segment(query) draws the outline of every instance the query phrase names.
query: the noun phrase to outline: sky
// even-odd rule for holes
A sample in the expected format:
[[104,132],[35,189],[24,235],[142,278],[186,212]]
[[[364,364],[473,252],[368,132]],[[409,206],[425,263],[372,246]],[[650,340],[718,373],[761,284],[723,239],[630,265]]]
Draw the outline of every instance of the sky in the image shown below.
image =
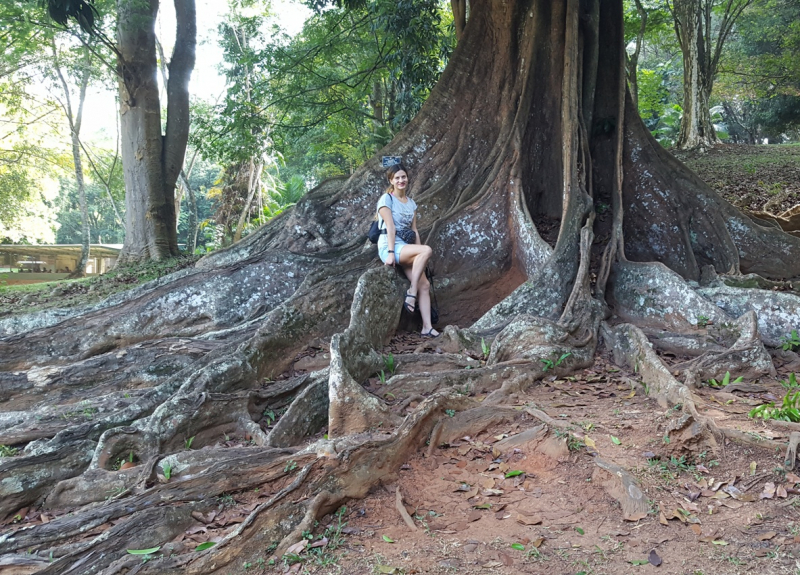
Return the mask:
[[[190,92],[193,98],[200,98],[213,101],[223,94],[225,87],[224,79],[218,71],[222,61],[222,52],[217,43],[217,26],[222,20],[229,4],[223,0],[196,0],[198,34],[197,39],[196,63],[190,82]],[[87,94],[86,109],[93,111],[84,118],[83,136],[99,143],[104,140],[108,146],[113,148],[113,140],[115,136],[115,116],[117,109],[115,98],[115,91],[95,88]],[[272,0],[271,4],[275,19],[282,29],[291,35],[298,33],[311,12],[306,6],[295,0]],[[175,32],[175,18],[173,3],[164,1],[160,4],[159,16],[156,26],[156,31],[168,58],[174,44]]]

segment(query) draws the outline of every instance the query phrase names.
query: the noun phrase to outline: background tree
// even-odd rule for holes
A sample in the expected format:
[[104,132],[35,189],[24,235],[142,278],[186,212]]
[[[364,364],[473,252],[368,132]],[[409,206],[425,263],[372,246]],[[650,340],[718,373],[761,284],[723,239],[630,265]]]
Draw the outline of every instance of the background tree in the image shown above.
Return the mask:
[[75,268],[70,277],[76,278],[84,276],[90,253],[90,227],[88,205],[85,188],[81,141],[80,137],[86,93],[92,73],[92,54],[90,45],[83,46],[79,51],[78,60],[75,64],[75,79],[78,91],[76,99],[71,92],[71,86],[67,79],[68,74],[64,69],[63,55],[54,40],[51,45],[52,53],[52,65],[60,85],[61,94],[56,97],[60,104],[68,123],[70,135],[76,187],[82,222],[81,231],[81,254]]
[[721,93],[726,123],[734,141],[740,141],[752,144],[766,139],[772,142],[778,142],[800,124],[800,98],[797,94],[800,89],[800,30],[797,25],[800,14],[800,6],[795,2],[780,0],[766,0],[752,5],[738,21],[736,33],[729,45],[732,53],[720,71]]
[[718,141],[711,118],[710,101],[712,90],[719,68],[724,46],[737,20],[753,0],[667,0],[667,5],[673,16],[676,35],[683,54],[684,79],[682,116],[680,132],[676,145],[679,149],[688,149],[713,146]]

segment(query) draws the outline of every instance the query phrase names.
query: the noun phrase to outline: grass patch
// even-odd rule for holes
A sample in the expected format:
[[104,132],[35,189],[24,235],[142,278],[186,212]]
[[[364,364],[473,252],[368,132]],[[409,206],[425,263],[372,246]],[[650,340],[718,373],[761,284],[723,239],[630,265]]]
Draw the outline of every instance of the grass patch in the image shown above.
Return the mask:
[[5,317],[49,309],[74,307],[97,303],[116,293],[126,291],[145,283],[194,265],[200,256],[188,255],[163,260],[117,267],[103,275],[77,279],[22,285],[0,285],[0,317]]

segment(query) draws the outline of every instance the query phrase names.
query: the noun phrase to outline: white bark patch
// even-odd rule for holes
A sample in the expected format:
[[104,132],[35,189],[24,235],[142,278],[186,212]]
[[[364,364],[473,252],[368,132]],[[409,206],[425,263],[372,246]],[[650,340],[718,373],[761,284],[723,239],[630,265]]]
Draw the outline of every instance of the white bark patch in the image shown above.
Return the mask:
[[738,316],[743,315],[749,311],[754,311],[758,318],[758,329],[765,344],[774,347],[780,347],[782,339],[790,334],[793,329],[800,329],[800,296],[791,293],[751,288],[738,288],[727,286],[700,288],[698,292],[731,315]]
[[624,320],[678,332],[694,330],[700,321],[717,323],[728,322],[733,323],[735,316],[729,315],[719,307],[695,291],[679,275],[660,263],[619,262],[615,267],[612,276],[612,297],[616,314]]

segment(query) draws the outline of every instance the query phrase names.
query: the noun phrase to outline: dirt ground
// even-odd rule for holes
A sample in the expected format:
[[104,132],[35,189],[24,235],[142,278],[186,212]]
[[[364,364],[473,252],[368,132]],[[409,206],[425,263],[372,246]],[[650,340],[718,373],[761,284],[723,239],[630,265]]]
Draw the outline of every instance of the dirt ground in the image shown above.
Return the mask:
[[[601,355],[593,367],[565,379],[547,378],[516,399],[521,415],[512,423],[491,428],[484,433],[411,457],[393,480],[376,489],[366,498],[323,519],[308,541],[324,541],[335,549],[307,548],[264,572],[375,574],[386,573],[515,573],[624,574],[656,570],[675,574],[797,573],[800,560],[800,477],[781,471],[784,454],[731,443],[688,456],[677,456],[663,440],[668,424],[681,416],[679,409],[664,409],[647,397],[635,374],[622,372]],[[785,394],[778,380],[760,382],[764,391],[745,393],[705,388],[699,391],[701,414],[714,416],[720,424],[769,438],[786,439],[788,432],[746,417],[751,407]],[[602,486],[604,478],[593,461],[594,451],[633,472],[650,503],[650,514],[636,522],[623,521],[619,505]],[[547,454],[522,446],[502,451],[494,445],[540,423],[522,408],[535,406],[554,418],[578,425],[594,443],[594,450],[573,436],[564,435]],[[397,488],[417,530],[406,525],[396,507]],[[398,373],[403,373],[403,355],[395,355]]]

